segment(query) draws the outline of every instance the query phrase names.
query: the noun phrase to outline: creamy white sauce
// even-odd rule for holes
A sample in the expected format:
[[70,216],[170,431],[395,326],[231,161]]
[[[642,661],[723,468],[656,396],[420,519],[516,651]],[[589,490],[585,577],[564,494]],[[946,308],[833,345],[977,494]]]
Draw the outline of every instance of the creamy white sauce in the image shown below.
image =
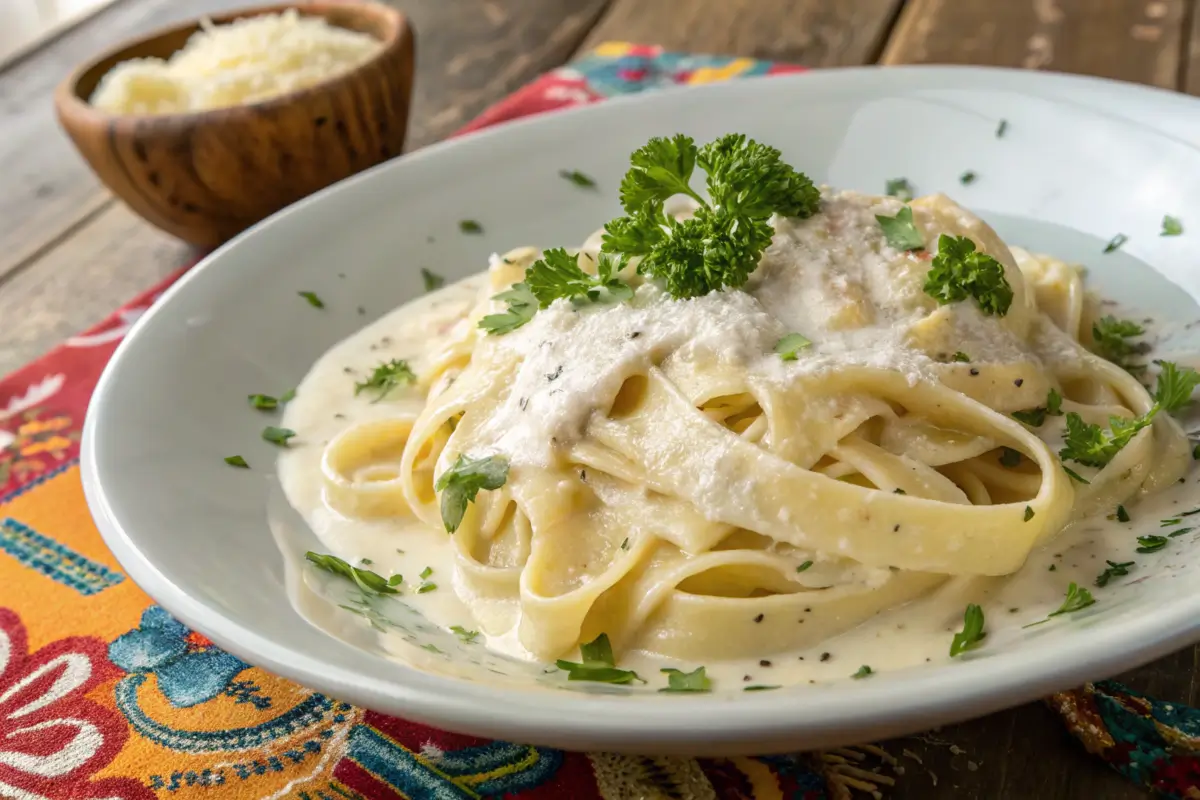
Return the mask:
[[[811,237],[785,225],[745,292],[717,293],[680,304],[665,305],[656,287],[643,286],[632,304],[580,315],[561,301],[516,333],[495,339],[489,346],[516,348],[525,360],[508,404],[490,420],[499,449],[519,464],[548,464],[552,438],[577,434],[597,404],[579,399],[613,397],[632,363],[648,363],[656,354],[686,344],[717,359],[760,359],[785,331],[811,332],[815,343],[796,363],[768,359],[783,381],[788,370],[817,370],[858,363],[900,370],[914,381],[926,378],[935,361],[899,344],[903,327],[919,315],[920,298],[872,298],[878,306],[912,310],[840,332],[836,317],[875,291],[912,291],[896,281],[870,280],[872,268],[884,269],[887,244],[863,232],[878,230],[872,215],[897,211],[885,201],[877,208],[837,208],[823,234],[837,247],[853,248],[862,273],[837,276],[840,261],[824,262]],[[404,305],[331,349],[316,363],[287,407],[284,424],[300,433],[280,461],[281,481],[289,503],[303,516],[328,551],[385,576],[400,573],[405,577],[399,600],[438,626],[480,627],[455,591],[452,545],[446,533],[411,520],[364,521],[342,518],[323,504],[320,462],[324,445],[351,424],[419,411],[424,403],[417,390],[399,390],[380,403],[353,392],[380,362],[402,357],[418,375],[474,303],[487,278],[478,275]],[[1093,585],[1108,561],[1137,561],[1127,577],[1113,578],[1113,585],[1143,579],[1164,554],[1135,555],[1135,532],[1147,533],[1147,520],[1177,516],[1195,493],[1193,475],[1187,483],[1126,507],[1135,522],[1121,523],[1101,516],[1074,523],[1056,538],[1033,551],[1021,571],[1000,579],[973,579],[969,593],[954,579],[922,599],[886,612],[814,648],[745,660],[704,664],[718,691],[750,685],[789,685],[844,679],[866,664],[879,673],[946,659],[953,634],[961,629],[964,603],[980,601],[987,617],[988,647],[1000,647],[1060,605],[1070,581],[1089,588],[1102,603],[1106,591]],[[432,658],[387,631],[377,634],[384,651],[429,670],[462,674],[452,661]],[[659,684],[661,666],[695,667],[632,651],[618,662]],[[478,636],[488,648],[518,659],[530,658],[515,638],[515,628],[505,637]],[[553,396],[532,383],[562,365]],[[438,589],[417,595],[418,575],[428,567]],[[580,338],[593,343],[585,359],[563,349]],[[737,489],[713,470],[713,490],[729,494]],[[782,269],[801,256],[814,265],[811,271]],[[1015,345],[1002,339],[991,343],[1001,359]],[[529,397],[528,413],[515,413],[519,397]],[[1052,419],[1043,434],[1051,439],[1061,423]],[[1191,543],[1198,535],[1191,533],[1171,541]],[[1059,617],[1050,624],[1069,624],[1069,617]]]

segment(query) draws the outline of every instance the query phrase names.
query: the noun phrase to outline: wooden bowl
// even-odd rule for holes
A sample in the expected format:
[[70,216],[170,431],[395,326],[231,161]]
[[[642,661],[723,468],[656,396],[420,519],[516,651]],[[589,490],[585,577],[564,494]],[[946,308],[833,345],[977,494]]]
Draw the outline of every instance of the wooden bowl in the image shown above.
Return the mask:
[[412,32],[403,14],[380,4],[362,2],[315,2],[262,6],[210,17],[215,24],[294,8],[302,15],[324,17],[330,24],[371,35],[382,43],[382,49],[357,68],[307,88],[245,105],[188,113],[156,115],[113,115],[91,106],[88,101],[103,75],[117,63],[135,57],[169,57],[199,28],[199,21],[178,25],[121,45],[76,70],[54,92],[58,120],[85,159],[107,187],[150,223],[190,243],[212,247],[286,206],[326,186],[400,154],[405,140],[413,79],[414,48]]

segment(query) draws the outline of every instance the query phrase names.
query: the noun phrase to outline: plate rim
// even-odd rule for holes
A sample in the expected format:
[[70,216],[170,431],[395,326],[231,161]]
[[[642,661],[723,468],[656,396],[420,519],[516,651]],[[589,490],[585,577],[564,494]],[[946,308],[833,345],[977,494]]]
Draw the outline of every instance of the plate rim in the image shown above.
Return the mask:
[[[611,114],[613,109],[653,102],[685,93],[706,103],[764,82],[804,92],[804,84],[894,80],[908,89],[943,88],[947,80],[966,86],[979,81],[1028,95],[1068,97],[1084,87],[1200,119],[1200,100],[1164,89],[1093,77],[1000,68],[917,65],[845,67],[654,91],[530,117],[438,143],[370,169],[309,196],[256,225],[207,255],[163,294],[131,328],[108,361],[89,401],[80,448],[80,474],[88,507],[105,542],[130,579],[172,615],[243,660],[340,700],[456,732],[569,749],[601,749],[636,753],[753,754],[809,747],[828,747],[881,738],[979,716],[1094,679],[1145,664],[1200,638],[1200,596],[1186,598],[1150,619],[1114,620],[1092,631],[1080,654],[1067,661],[1049,653],[995,654],[968,671],[969,682],[948,672],[954,665],[903,670],[883,681],[837,684],[838,690],[787,687],[781,692],[679,697],[613,697],[485,684],[432,674],[398,663],[394,680],[367,678],[351,669],[324,665],[320,658],[301,652],[224,616],[221,610],[193,598],[144,556],[113,511],[95,459],[96,433],[109,411],[104,401],[123,368],[124,357],[143,329],[170,306],[170,301],[249,238],[261,236],[297,212],[385,172],[462,147],[482,147],[495,138],[518,137],[530,126],[554,126],[562,119]],[[1196,149],[1197,145],[1145,120],[1115,114],[1113,109],[1070,98],[1072,103],[1146,128]]]

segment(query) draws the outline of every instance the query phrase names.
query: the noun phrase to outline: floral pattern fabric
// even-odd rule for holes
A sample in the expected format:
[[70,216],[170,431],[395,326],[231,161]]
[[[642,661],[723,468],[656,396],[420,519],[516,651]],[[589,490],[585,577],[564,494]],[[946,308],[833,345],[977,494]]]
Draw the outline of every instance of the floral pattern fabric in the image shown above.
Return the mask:
[[[864,765],[868,755],[887,754],[870,745],[821,754],[701,759],[584,754],[458,735],[361,709],[271,675],[221,650],[156,606],[125,576],[99,536],[86,509],[77,467],[80,429],[88,401],[101,371],[120,340],[178,274],[40,359],[0,382],[0,796],[31,800],[258,800],[472,800],[503,797],[524,800],[709,800],[840,800],[860,791],[869,797],[903,776],[879,776]],[[1084,745],[1131,779],[1175,798],[1200,798],[1197,759],[1200,724],[1196,711],[1139,697],[1115,684],[1098,684],[1049,699]],[[792,72],[800,68],[752,60],[662,52],[660,48],[610,43],[568,66],[550,73],[485,112],[463,133],[516,118],[655,88]]]

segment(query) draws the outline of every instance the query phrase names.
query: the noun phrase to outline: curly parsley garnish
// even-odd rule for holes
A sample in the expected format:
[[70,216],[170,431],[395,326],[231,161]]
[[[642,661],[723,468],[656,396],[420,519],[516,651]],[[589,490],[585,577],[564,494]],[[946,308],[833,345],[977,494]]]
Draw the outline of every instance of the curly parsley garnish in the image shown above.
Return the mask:
[[627,684],[635,680],[645,683],[634,671],[617,669],[610,642],[607,634],[601,633],[593,642],[580,644],[581,662],[573,662],[560,659],[556,661],[556,666],[568,673],[568,681],[587,681],[616,684]]
[[798,333],[789,333],[782,337],[775,345],[774,350],[780,356],[783,361],[795,361],[798,357],[799,351],[812,345],[812,343],[809,339]]
[[430,292],[442,287],[445,282],[445,277],[433,272],[426,268],[422,267],[420,271],[421,273],[425,292]]
[[462,521],[468,504],[474,501],[480,490],[495,490],[504,485],[507,479],[509,467],[508,460],[501,456],[489,456],[478,459],[469,459],[460,454],[455,463],[437,479],[434,489],[441,494],[440,506],[442,519],[448,533],[454,533]]
[[1145,333],[1144,329],[1136,323],[1128,320],[1119,320],[1109,314],[1093,323],[1092,333],[1094,350],[1100,356],[1128,370],[1127,358],[1132,355],[1144,353],[1148,348],[1144,343],[1132,343],[1127,340]]
[[1169,215],[1164,215],[1162,222],[1161,236],[1177,236],[1183,234],[1183,227],[1180,219]]
[[619,302],[631,298],[634,290],[617,276],[627,263],[627,258],[607,253],[601,253],[597,262],[597,275],[593,276],[583,271],[578,265],[577,257],[558,247],[544,252],[543,257],[531,265],[525,273],[525,284],[544,309],[558,299],[567,299],[577,302],[596,302],[605,294],[611,299]]
[[911,201],[915,195],[915,190],[906,178],[897,178],[887,180],[885,184],[885,193],[886,195],[895,197],[906,203]]
[[1161,371],[1158,377],[1154,398],[1159,407],[1168,412],[1176,411],[1188,403],[1194,390],[1200,383],[1200,373],[1190,367],[1178,368],[1175,363],[1166,361],[1159,362]]
[[1045,619],[1023,626],[1025,628],[1031,627],[1042,624],[1059,615],[1075,612],[1094,604],[1095,601],[1089,590],[1071,582],[1068,587],[1065,600],[1058,609],[1048,614]]
[[373,571],[354,567],[342,559],[329,554],[319,554],[309,550],[306,554],[306,559],[319,568],[337,575],[350,579],[362,590],[366,593],[383,594],[396,594],[399,590],[388,580]]
[[506,312],[484,316],[479,323],[479,327],[494,335],[506,334],[528,323],[534,316],[538,308],[538,300],[525,283],[516,283],[510,289],[493,296],[492,299],[507,302]]
[[968,604],[964,614],[964,623],[962,632],[956,633],[951,644],[949,654],[954,657],[966,651],[979,646],[987,635],[984,631],[985,618],[981,607],[976,604]]
[[[781,160],[780,151],[739,134],[728,134],[700,148],[687,135],[677,134],[669,139],[656,137],[631,155],[632,166],[621,182],[620,195],[626,215],[606,224],[603,249],[608,252],[643,257],[638,272],[660,279],[669,293],[676,298],[695,297],[728,287],[741,287],[756,267],[762,253],[770,243],[773,232],[768,220],[772,214],[794,217],[810,217],[819,207],[819,192],[809,179]],[[687,195],[700,204],[692,218],[679,221],[664,213],[664,201],[677,194]],[[706,184],[710,200],[706,202],[689,184],[697,164],[707,175]]]
[[660,688],[658,692],[667,693],[702,693],[711,691],[711,681],[706,675],[706,668],[702,666],[689,673],[673,668],[662,668],[660,671],[668,676],[668,687]]
[[977,251],[974,241],[966,237],[953,237],[942,233],[938,241],[938,251],[934,258],[924,286],[925,292],[943,305],[964,300],[969,296],[974,298],[984,314],[1005,316],[1013,300],[1013,291],[1005,276],[1003,265],[987,254]]
[[417,378],[405,360],[394,359],[390,361],[379,364],[367,380],[355,384],[355,396],[365,391],[377,392],[376,397],[370,402],[377,403],[392,391],[403,384],[411,385],[416,382]]
[[1039,427],[1044,424],[1046,416],[1062,416],[1062,407],[1063,396],[1055,389],[1051,388],[1048,393],[1045,406],[1021,411],[1013,412],[1012,416],[1019,421],[1033,427]]
[[897,250],[906,251],[919,251],[925,248],[924,238],[913,222],[913,216],[911,207],[906,205],[893,217],[878,215],[874,216],[882,229],[889,245]]
[[1100,588],[1107,586],[1111,579],[1115,577],[1122,577],[1128,575],[1128,568],[1134,566],[1134,561],[1117,563],[1110,560],[1106,560],[1108,566],[1095,580],[1095,585]]

